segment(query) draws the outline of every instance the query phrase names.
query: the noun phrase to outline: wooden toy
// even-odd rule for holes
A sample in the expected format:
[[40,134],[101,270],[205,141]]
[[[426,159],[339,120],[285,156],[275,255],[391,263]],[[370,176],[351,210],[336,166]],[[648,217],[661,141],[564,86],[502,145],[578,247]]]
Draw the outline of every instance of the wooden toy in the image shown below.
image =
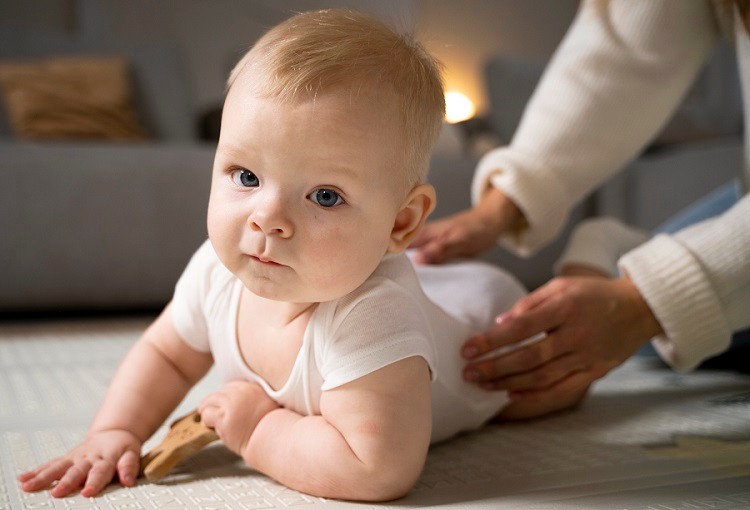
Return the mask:
[[155,482],[161,480],[178,464],[187,457],[191,456],[210,443],[219,439],[214,430],[209,428],[203,424],[199,412],[196,410],[174,421],[170,426],[170,430],[160,444],[141,458],[140,463],[140,472],[146,477],[149,482]]

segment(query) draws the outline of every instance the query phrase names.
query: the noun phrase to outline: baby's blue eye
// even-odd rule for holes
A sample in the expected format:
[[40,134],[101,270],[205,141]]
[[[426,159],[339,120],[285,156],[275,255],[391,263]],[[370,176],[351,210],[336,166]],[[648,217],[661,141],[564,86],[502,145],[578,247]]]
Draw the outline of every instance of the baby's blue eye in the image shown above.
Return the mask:
[[233,171],[231,175],[233,181],[236,185],[244,187],[255,187],[259,186],[259,180],[256,175],[252,172],[246,169],[242,169]]
[[329,189],[322,188],[315,191],[307,197],[319,205],[323,207],[329,208],[338,205],[343,202],[343,201],[338,193],[334,191]]

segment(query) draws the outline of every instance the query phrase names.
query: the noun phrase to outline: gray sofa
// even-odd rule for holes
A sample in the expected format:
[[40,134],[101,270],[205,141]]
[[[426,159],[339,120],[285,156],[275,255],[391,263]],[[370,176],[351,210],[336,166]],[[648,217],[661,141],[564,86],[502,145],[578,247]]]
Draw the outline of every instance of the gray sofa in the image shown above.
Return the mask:
[[[105,43],[25,33],[0,32],[0,58],[66,54],[123,54],[131,58],[140,112],[156,138],[146,143],[23,143],[12,139],[0,120],[0,170],[4,178],[0,191],[0,314],[13,316],[19,312],[155,309],[166,303],[188,258],[206,236],[205,216],[214,146],[197,142],[194,135],[195,117],[190,107],[188,86],[178,52],[168,44],[120,44],[108,47]],[[568,232],[577,221],[590,215],[612,215],[639,226],[650,229],[698,197],[729,179],[741,160],[739,87],[731,55],[724,47],[714,57],[657,146],[648,151],[574,211],[569,226],[559,239],[530,259],[520,259],[497,247],[483,257],[513,273],[530,289],[552,277],[552,265],[564,246]],[[489,63],[487,73],[488,90],[493,106],[489,121],[499,136],[509,141],[544,66],[537,63],[500,58]],[[434,219],[469,207],[469,187],[477,159],[439,150],[431,161],[430,178],[439,193]]]
[[[12,138],[0,106],[0,170],[5,178],[0,193],[0,316],[13,317],[21,313],[78,312],[157,309],[169,300],[178,277],[194,250],[207,237],[205,224],[214,146],[195,141],[195,116],[190,107],[189,89],[179,54],[170,44],[109,43],[57,36],[0,30],[0,59],[58,55],[126,55],[132,66],[138,111],[155,139],[144,143],[79,142],[73,143],[29,143]],[[468,187],[476,161],[459,155],[434,157],[432,173],[442,200],[437,213],[446,214],[468,207]]]
[[7,127],[0,126],[0,171],[5,179],[0,189],[0,313],[13,315],[18,312],[139,308],[157,307],[165,303],[182,268],[192,252],[206,236],[205,217],[214,147],[197,141],[194,133],[196,124],[189,98],[189,90],[178,52],[168,44],[103,43],[66,37],[4,30],[0,34],[0,59],[58,55],[126,55],[131,63],[138,111],[153,139],[142,143],[87,142],[31,143],[13,139]]

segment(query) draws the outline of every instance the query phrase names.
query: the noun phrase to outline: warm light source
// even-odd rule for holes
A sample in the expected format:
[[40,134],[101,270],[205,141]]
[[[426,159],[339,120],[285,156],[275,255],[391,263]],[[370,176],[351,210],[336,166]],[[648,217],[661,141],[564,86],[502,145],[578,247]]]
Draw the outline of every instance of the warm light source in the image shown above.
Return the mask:
[[445,92],[446,112],[446,121],[452,124],[467,120],[474,116],[476,112],[473,102],[466,96],[460,92],[452,91]]

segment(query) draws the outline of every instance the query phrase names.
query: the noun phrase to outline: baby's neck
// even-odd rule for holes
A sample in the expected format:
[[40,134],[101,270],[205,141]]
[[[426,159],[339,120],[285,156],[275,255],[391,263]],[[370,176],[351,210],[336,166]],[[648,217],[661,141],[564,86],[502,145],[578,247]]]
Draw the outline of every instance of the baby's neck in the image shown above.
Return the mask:
[[282,301],[277,301],[264,298],[258,296],[254,296],[254,300],[257,311],[261,313],[266,324],[281,327],[287,326],[317,305],[317,303],[298,303]]
[[256,374],[264,380],[275,390],[280,389],[288,379],[303,342],[306,329],[317,303],[294,303],[271,300],[257,296],[245,288],[239,307],[237,323],[237,339],[241,357],[245,364]]

